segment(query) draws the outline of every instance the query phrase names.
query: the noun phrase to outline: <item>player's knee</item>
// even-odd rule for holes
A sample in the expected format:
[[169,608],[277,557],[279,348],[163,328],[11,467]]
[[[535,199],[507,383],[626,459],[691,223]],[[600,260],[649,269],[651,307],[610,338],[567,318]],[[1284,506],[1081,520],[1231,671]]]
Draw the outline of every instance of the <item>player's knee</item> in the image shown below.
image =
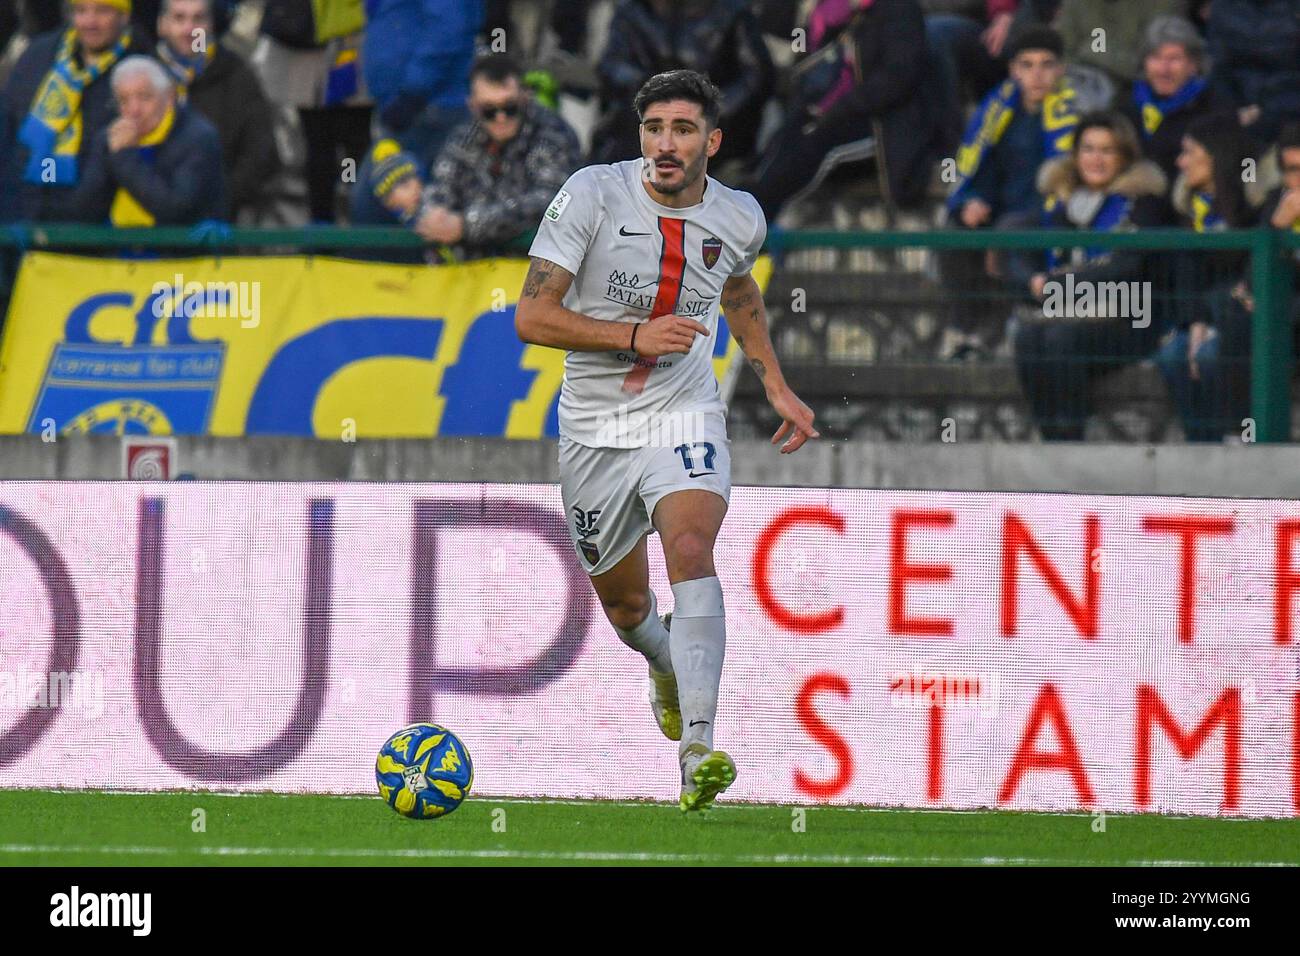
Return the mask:
[[649,591],[639,593],[627,593],[601,602],[607,618],[614,627],[629,630],[636,628],[645,618],[651,608]]
[[669,567],[677,572],[674,577],[688,579],[713,575],[712,541],[708,536],[692,531],[686,531],[677,534],[665,542],[665,554]]

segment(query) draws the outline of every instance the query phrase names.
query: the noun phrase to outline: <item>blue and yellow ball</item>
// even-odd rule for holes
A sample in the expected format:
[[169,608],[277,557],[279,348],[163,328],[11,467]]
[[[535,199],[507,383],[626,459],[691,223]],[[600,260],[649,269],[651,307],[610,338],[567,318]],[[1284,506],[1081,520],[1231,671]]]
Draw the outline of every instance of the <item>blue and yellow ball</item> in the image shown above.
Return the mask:
[[473,783],[473,769],[469,753],[460,739],[448,729],[429,723],[418,723],[404,728],[391,736],[380,750],[376,764],[376,779],[380,795],[398,814],[417,819],[437,818],[454,811],[465,799]]

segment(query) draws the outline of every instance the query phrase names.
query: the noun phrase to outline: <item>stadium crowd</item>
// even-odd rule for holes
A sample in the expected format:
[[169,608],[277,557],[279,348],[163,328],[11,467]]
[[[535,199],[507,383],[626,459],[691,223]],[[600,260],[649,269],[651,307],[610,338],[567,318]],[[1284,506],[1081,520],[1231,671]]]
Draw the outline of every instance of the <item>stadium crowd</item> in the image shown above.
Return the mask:
[[[872,156],[883,201],[899,209],[936,208],[935,224],[960,229],[1212,230],[1258,226],[1300,231],[1300,0],[514,0],[17,0],[0,13],[0,222],[89,222],[122,226],[308,222],[404,225],[430,243],[416,261],[495,254],[534,228],[555,192],[579,165],[630,158],[639,152],[631,97],[648,76],[675,67],[705,71],[721,90],[724,144],[713,175],[753,192],[774,221],[836,162]],[[1039,429],[1046,439],[1082,438],[1091,379],[1123,363],[1154,357],[1192,439],[1214,440],[1245,411],[1252,303],[1245,254],[1150,254],[1075,247],[1040,253],[948,252],[939,261],[951,298],[952,359],[978,358],[1008,346]],[[1040,304],[1051,281],[1100,282],[1158,278],[1170,295],[1145,327],[1090,317],[1007,324],[1008,298]],[[531,17],[527,43],[513,18]]]

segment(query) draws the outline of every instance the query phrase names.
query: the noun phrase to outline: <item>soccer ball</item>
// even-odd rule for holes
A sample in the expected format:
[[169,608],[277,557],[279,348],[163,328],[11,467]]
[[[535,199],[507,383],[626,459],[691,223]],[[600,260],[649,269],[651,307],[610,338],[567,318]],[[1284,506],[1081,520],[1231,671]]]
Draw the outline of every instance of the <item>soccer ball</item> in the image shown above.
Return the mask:
[[455,810],[462,802],[472,786],[473,772],[470,756],[463,743],[448,729],[429,723],[417,723],[396,732],[383,744],[376,762],[376,780],[381,798],[398,813],[411,818],[421,819],[442,816]]

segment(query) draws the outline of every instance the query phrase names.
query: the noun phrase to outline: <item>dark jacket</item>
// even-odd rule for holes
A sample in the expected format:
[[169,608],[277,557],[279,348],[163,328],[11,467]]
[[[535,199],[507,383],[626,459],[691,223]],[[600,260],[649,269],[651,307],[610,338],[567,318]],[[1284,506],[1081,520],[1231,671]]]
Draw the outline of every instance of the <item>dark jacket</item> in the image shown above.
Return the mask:
[[978,199],[986,202],[993,211],[992,218],[996,219],[1009,212],[1025,212],[1037,209],[1040,203],[1035,190],[1038,172],[1043,163],[1043,122],[1041,113],[1030,113],[1018,107],[999,141],[990,148],[975,174],[953,198],[951,207],[958,212],[967,202]]
[[[23,181],[23,173],[29,160],[29,149],[18,140],[19,132],[28,114],[37,90],[56,60],[65,32],[60,29],[36,36],[15,66],[0,98],[0,221],[79,221],[82,217],[72,185],[30,184]],[[83,91],[81,105],[83,120],[82,140],[78,156],[79,175],[85,177],[87,163],[96,140],[114,118],[116,109],[108,75],[102,75]],[[134,37],[124,56],[147,53]]]
[[[1287,189],[1282,185],[1278,185],[1268,193],[1260,208],[1259,217],[1260,226],[1272,227],[1272,217]],[[1295,249],[1290,252],[1292,264],[1293,309],[1300,310],[1300,296],[1295,293],[1300,290],[1300,249]],[[1296,230],[1300,225],[1300,219],[1290,227]]]
[[166,140],[153,149],[152,159],[146,159],[139,148],[109,152],[106,131],[99,134],[82,182],[76,191],[80,209],[79,222],[107,223],[118,188],[124,189],[155,218],[158,226],[196,224],[204,220],[227,218],[227,208],[219,134],[208,120],[187,107],[178,107],[174,126]]
[[935,68],[926,43],[924,20],[918,0],[878,0],[850,23],[859,78],[852,90],[836,101],[820,122],[834,126],[842,122],[860,123],[863,137],[873,135],[871,119],[881,120],[889,184],[897,202],[908,207],[924,195],[928,182],[927,156],[937,145],[940,129],[938,120],[941,107],[933,84],[921,82]]
[[273,133],[274,116],[256,75],[241,57],[219,44],[212,62],[198,77],[189,90],[188,105],[204,116],[216,127],[221,139],[223,164],[231,209],[235,211],[255,204],[265,185],[277,172],[280,164]]
[[683,68],[704,72],[722,90],[721,126],[725,135],[719,160],[752,155],[762,109],[773,87],[774,68],[757,19],[746,0],[685,0],[668,18],[656,13],[649,0],[623,0],[615,11],[609,31],[609,41],[597,67],[601,85],[602,116],[593,140],[593,162],[610,163],[638,157],[637,120],[632,107],[634,96],[645,81],[659,72]]
[[427,196],[429,203],[444,206],[465,217],[464,244],[479,251],[500,245],[536,227],[553,197],[582,161],[577,135],[557,113],[531,102],[524,112],[519,134],[498,153],[477,120],[455,129],[433,166]]
[[[1167,285],[1176,293],[1173,305],[1179,326],[1194,321],[1204,321],[1213,324],[1218,320],[1216,291],[1232,286],[1247,275],[1250,255],[1246,250],[1229,249],[1194,252],[1183,250],[1164,253],[1161,257],[1166,264]],[[1174,182],[1170,192],[1171,203],[1177,218],[1175,226],[1195,230],[1194,199],[1184,177],[1180,175]],[[1258,210],[1251,207],[1247,201],[1241,209],[1238,221],[1208,226],[1207,230],[1251,228],[1258,223]]]
[[1286,121],[1300,116],[1300,0],[1213,0],[1208,27],[1209,50],[1213,63],[1212,79],[1221,96],[1237,106],[1259,105],[1262,116],[1249,130],[1262,141],[1272,140]]
[[1182,108],[1165,116],[1154,133],[1149,136],[1145,134],[1141,110],[1130,91],[1123,91],[1117,95],[1114,107],[1128,118],[1138,132],[1145,156],[1155,162],[1171,186],[1178,175],[1177,161],[1185,131],[1192,121],[1206,114],[1231,109],[1231,104],[1223,101],[1210,83],[1199,95]]

